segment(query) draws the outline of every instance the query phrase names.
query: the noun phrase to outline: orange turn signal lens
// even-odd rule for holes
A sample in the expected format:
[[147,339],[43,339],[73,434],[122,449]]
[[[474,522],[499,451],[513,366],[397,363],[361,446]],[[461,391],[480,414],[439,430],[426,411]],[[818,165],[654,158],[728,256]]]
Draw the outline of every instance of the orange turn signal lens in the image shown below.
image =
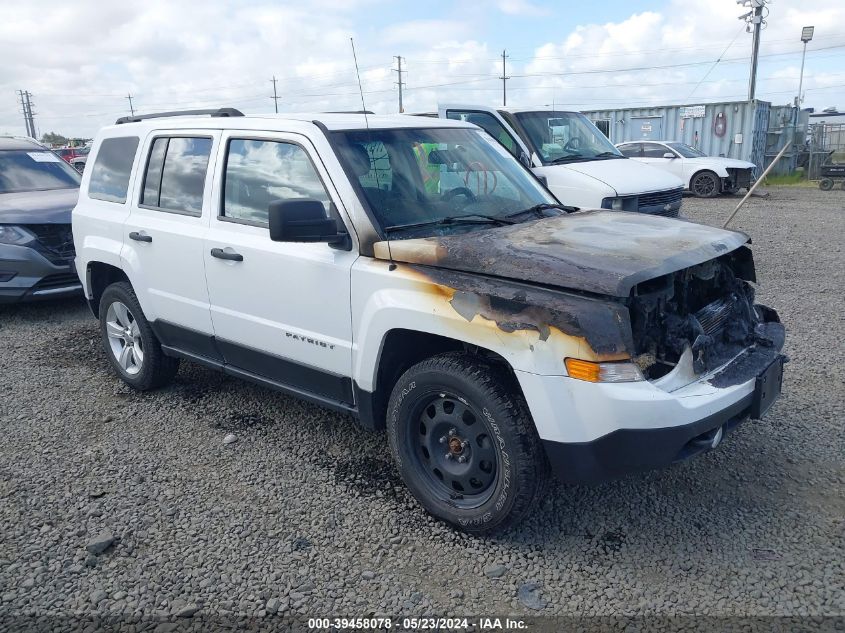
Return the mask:
[[565,358],[565,364],[569,377],[590,382],[614,383],[627,382],[634,382],[644,380],[642,373],[636,364],[626,361],[603,362],[599,363],[572,358]]
[[599,363],[592,362],[573,358],[565,358],[565,364],[569,377],[592,382],[599,382],[601,370]]

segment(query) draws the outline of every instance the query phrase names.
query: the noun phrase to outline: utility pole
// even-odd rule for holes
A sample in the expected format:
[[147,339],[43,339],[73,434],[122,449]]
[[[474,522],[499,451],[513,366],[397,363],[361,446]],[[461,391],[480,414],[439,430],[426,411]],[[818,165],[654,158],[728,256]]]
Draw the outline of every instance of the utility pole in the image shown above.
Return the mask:
[[753,29],[751,68],[749,82],[748,101],[755,99],[756,80],[761,29],[766,22],[764,12],[768,0],[737,0],[739,4],[749,7],[749,12],[739,17],[739,19],[746,21],[747,25],[746,29],[747,33]]
[[403,98],[403,88],[405,84],[403,80],[403,73],[402,64],[402,56],[395,56],[398,65],[396,69],[393,69],[393,71],[398,73],[398,82],[394,82],[398,85],[399,113],[404,113]]
[[33,116],[31,100],[31,93],[23,90],[18,91],[21,103],[22,111],[24,117],[26,132],[31,138],[36,138],[36,133]]
[[274,101],[275,112],[278,113],[278,100],[279,98],[277,94],[277,80],[275,74],[271,80],[273,84],[273,96],[271,97]]
[[126,98],[128,99],[131,114],[134,118],[134,109],[132,101],[132,97],[131,93],[129,94],[128,94]]
[[501,57],[502,57],[502,75],[500,78],[503,83],[503,106],[507,106],[506,86],[506,82],[509,78],[506,72],[506,60],[508,56],[506,53],[506,50],[503,49]]

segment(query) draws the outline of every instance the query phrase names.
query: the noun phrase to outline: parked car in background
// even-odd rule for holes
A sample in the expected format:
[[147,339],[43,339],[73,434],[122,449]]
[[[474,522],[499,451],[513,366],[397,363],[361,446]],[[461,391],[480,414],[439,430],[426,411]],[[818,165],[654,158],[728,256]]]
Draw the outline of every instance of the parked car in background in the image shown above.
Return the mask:
[[[676,177],[626,159],[591,121],[580,112],[509,108],[497,108],[485,106],[448,104],[439,106],[438,115],[442,118],[467,121],[484,129],[527,167],[544,180],[549,190],[564,204],[582,208],[601,208],[670,216],[677,216],[682,202],[683,183]],[[479,174],[469,179],[483,178],[483,166],[477,166]]]
[[80,181],[80,174],[50,150],[29,138],[0,137],[0,303],[4,303],[57,297],[80,293],[81,285],[72,264],[75,256],[71,227],[71,212],[77,200]]
[[753,170],[757,167],[752,163],[735,159],[708,156],[696,148],[680,142],[666,141],[631,141],[617,144],[617,148],[626,156],[640,162],[665,171],[680,178],[685,183],[685,187],[695,196],[704,198],[715,197],[721,193],[732,194],[743,188],[751,187],[753,176]]
[[90,150],[90,147],[65,147],[61,148],[55,148],[53,151],[57,153],[60,157],[80,172],[84,170],[85,165],[87,161],[87,156]]

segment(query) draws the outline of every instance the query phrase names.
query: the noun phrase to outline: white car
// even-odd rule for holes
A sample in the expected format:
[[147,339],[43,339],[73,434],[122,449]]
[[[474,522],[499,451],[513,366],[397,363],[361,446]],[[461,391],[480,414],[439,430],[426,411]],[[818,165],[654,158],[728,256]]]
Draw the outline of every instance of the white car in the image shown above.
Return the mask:
[[481,127],[545,182],[549,190],[564,204],[582,208],[602,208],[676,217],[682,204],[683,183],[676,177],[626,159],[591,121],[579,112],[514,108],[498,108],[479,105],[448,104],[438,106],[439,118],[467,121]]
[[721,193],[732,194],[743,188],[747,188],[751,186],[756,165],[750,162],[722,157],[708,156],[699,150],[684,143],[669,141],[649,141],[620,142],[616,146],[624,155],[637,161],[665,171],[682,179],[687,189],[697,197],[708,198],[717,196]]
[[[413,117],[326,113],[250,116],[228,109],[210,112],[127,117],[98,133],[73,215],[76,268],[100,330],[104,354],[117,376],[138,391],[162,387],[175,377],[180,361],[189,361],[339,410],[377,433],[365,438],[393,457],[406,486],[432,515],[475,534],[503,529],[529,514],[543,496],[550,470],[567,482],[592,482],[671,464],[715,448],[738,422],[761,417],[780,392],[784,330],[774,310],[754,303],[755,270],[748,235],[675,219],[607,210],[575,211],[560,204],[515,158],[485,132],[466,122]],[[295,411],[279,415],[279,423],[299,424]],[[478,165],[486,166],[487,181],[476,179]]]

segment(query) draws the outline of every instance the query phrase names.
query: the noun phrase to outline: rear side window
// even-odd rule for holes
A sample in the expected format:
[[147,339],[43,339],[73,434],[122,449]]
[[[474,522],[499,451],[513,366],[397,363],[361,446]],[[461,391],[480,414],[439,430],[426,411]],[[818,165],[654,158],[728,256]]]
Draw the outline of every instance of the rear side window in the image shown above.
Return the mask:
[[213,139],[205,137],[160,137],[155,139],[151,147],[140,204],[166,211],[198,216],[202,214],[203,194]]
[[225,194],[221,216],[237,221],[263,225],[268,224],[268,210],[270,203],[283,200],[307,198],[322,202],[329,218],[330,198],[305,149],[293,143],[265,140],[232,139],[229,143],[225,172]]
[[88,189],[88,197],[96,199],[118,203],[125,203],[132,167],[139,142],[139,138],[135,136],[104,139],[101,143],[92,169]]
[[628,144],[618,148],[621,153],[627,157],[640,157],[641,151],[640,153],[641,144]]

